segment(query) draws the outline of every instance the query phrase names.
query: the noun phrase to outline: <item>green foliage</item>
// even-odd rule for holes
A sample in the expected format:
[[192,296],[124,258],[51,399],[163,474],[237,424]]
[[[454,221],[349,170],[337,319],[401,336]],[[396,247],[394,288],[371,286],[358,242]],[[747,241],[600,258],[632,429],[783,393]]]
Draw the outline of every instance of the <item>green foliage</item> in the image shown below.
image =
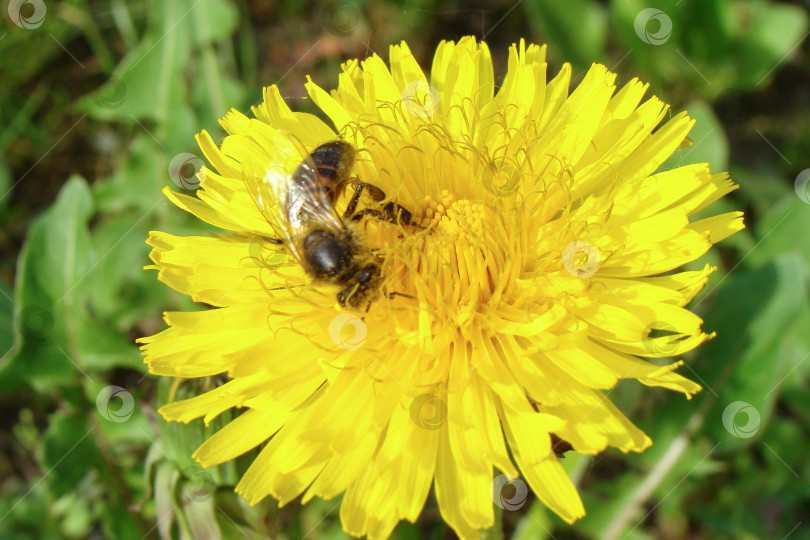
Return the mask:
[[578,68],[587,68],[593,62],[603,62],[606,53],[607,15],[603,6],[588,0],[573,0],[564,3],[551,1],[537,2],[526,2],[525,7],[530,23],[538,33],[545,36],[545,40],[554,45],[548,53],[557,60],[568,61]]
[[[135,366],[139,364],[136,352],[123,336],[92,316],[82,300],[88,283],[85,278],[92,272],[96,256],[87,224],[93,210],[90,190],[81,178],[70,178],[55,204],[35,221],[31,228],[18,264],[18,279],[14,298],[16,327],[14,352],[11,360],[2,366],[0,391],[16,390],[25,382],[40,391],[49,391],[73,375],[76,369],[110,369],[117,366]],[[30,359],[37,359],[37,370],[31,370]]]
[[[747,228],[695,263],[719,266],[694,306],[717,337],[687,358],[681,372],[705,386],[693,400],[623,382],[609,396],[653,438],[654,446],[643,454],[626,456],[610,451],[595,458],[569,454],[563,463],[580,488],[589,515],[571,528],[533,499],[518,512],[504,511],[488,538],[657,538],[809,538],[801,526],[808,503],[805,442],[810,435],[810,315],[807,286],[810,263],[810,206],[793,184],[808,164],[810,101],[800,90],[810,85],[807,11],[797,3],[756,0],[685,0],[665,3],[642,0],[495,2],[485,10],[451,7],[434,0],[311,3],[214,0],[113,0],[107,3],[47,2],[47,14],[38,28],[20,28],[9,19],[0,39],[0,120],[0,354],[0,405],[5,412],[0,449],[0,537],[13,539],[88,538],[342,538],[335,500],[276,508],[269,499],[252,508],[232,490],[254,454],[204,471],[189,457],[198,445],[232,417],[226,415],[209,425],[164,423],[154,410],[170,396],[193,395],[215,380],[188,382],[176,388],[147,376],[133,339],[160,331],[162,310],[190,308],[190,301],[159,282],[148,266],[147,232],[158,229],[182,235],[207,234],[209,228],[166,204],[161,188],[184,189],[169,173],[170,164],[184,153],[199,155],[192,136],[204,128],[220,137],[216,119],[233,107],[244,112],[259,99],[262,86],[277,81],[294,110],[313,110],[302,91],[305,72],[326,86],[334,86],[339,63],[405,39],[424,66],[438,40],[484,33],[496,60],[496,80],[503,75],[501,48],[519,39],[547,43],[551,65],[572,62],[575,82],[595,60],[618,72],[618,85],[636,76],[651,83],[653,93],[699,120],[690,137],[693,144],[677,151],[662,167],[707,161],[714,171],[728,170],[742,188],[710,209],[714,212],[745,209]],[[398,539],[450,537],[431,498],[418,524],[402,523],[393,534]]]
[[654,85],[657,90],[673,83],[688,88],[690,92],[713,100],[732,90],[753,90],[770,81],[780,64],[786,61],[804,39],[808,26],[808,13],[798,6],[771,3],[760,0],[685,0],[674,5],[641,0],[612,0],[611,13],[617,34],[635,64]]

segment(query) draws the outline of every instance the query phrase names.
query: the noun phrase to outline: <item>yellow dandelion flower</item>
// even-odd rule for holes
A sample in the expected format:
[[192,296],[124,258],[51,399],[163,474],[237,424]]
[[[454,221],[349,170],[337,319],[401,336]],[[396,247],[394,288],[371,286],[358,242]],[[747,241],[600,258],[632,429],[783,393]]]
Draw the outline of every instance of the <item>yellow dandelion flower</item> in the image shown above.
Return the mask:
[[[140,342],[151,374],[181,378],[227,375],[229,381],[203,395],[164,406],[159,412],[169,421],[210,420],[232,407],[243,411],[193,454],[203,467],[222,463],[264,444],[235,490],[253,503],[271,495],[282,505],[303,494],[303,499],[343,497],[340,514],[344,530],[353,535],[386,538],[400,519],[417,520],[432,485],[442,517],[464,539],[493,524],[493,476],[518,474],[548,507],[569,523],[585,515],[584,506],[552,447],[552,440],[564,439],[576,451],[593,455],[611,446],[626,452],[645,450],[652,442],[608,400],[605,393],[622,378],[692,394],[701,388],[673,371],[681,362],[660,366],[642,358],[676,357],[708,339],[700,318],[684,308],[715,268],[671,273],[744,226],[739,211],[692,221],[694,214],[736,187],[726,173],[712,174],[704,163],[657,171],[666,158],[683,145],[694,122],[684,113],[673,115],[657,96],[642,101],[648,86],[634,79],[617,91],[614,73],[595,63],[571,93],[569,64],[548,81],[544,47],[521,43],[510,48],[507,73],[497,89],[487,44],[468,38],[439,44],[428,79],[404,43],[390,47],[390,68],[377,56],[344,63],[337,90],[328,93],[310,80],[307,92],[333,124],[289,109],[275,86],[268,87],[252,119],[232,110],[220,122],[229,134],[218,147],[206,131],[196,137],[212,168],[202,170],[197,198],[166,190],[166,196],[178,206],[232,234],[211,238],[150,233],[151,257],[163,282],[213,309],[164,314],[169,328]],[[345,220],[347,229],[380,265],[382,277],[366,305],[336,302],[341,287],[313,280],[289,250],[270,241],[285,234],[268,217],[281,203],[267,187],[273,174],[290,177],[312,149],[339,138],[357,148],[352,183],[370,183],[385,192],[384,202],[361,196],[361,206],[372,209],[362,220]],[[412,224],[375,219],[389,201],[412,213]],[[339,217],[352,194],[351,184],[335,201]]]

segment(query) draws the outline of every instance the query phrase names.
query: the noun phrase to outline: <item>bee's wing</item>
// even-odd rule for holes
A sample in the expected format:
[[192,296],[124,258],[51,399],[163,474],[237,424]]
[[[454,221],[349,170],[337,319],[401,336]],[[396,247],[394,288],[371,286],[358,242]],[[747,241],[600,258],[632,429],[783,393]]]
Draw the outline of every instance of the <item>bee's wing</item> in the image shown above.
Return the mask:
[[255,163],[243,163],[243,178],[247,190],[265,219],[275,232],[279,239],[283,241],[291,253],[301,262],[303,254],[299,248],[292,241],[296,234],[295,230],[286,218],[284,207],[289,184],[289,162],[296,157],[290,155],[287,164],[284,159],[279,159],[268,165]]
[[[303,266],[307,266],[304,256],[303,243],[308,233],[317,228],[338,232],[343,232],[346,228],[325,194],[314,165],[308,155],[303,160],[296,154],[291,152],[282,158],[262,169],[254,166],[252,171],[247,167],[243,167],[243,175],[246,186],[262,214],[290,251]],[[290,163],[299,163],[290,173]]]
[[288,220],[291,226],[298,230],[311,230],[316,226],[329,230],[336,231],[345,229],[342,221],[335,209],[330,194],[331,187],[327,187],[324,183],[324,179],[318,174],[316,166],[308,156],[288,179],[289,184],[284,201],[284,205]]

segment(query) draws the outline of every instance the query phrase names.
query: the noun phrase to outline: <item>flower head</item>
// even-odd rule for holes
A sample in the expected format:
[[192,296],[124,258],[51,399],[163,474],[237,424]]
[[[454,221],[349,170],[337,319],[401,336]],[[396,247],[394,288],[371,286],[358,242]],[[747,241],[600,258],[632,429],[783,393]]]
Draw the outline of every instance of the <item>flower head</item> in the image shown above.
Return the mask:
[[[686,142],[693,120],[682,113],[670,117],[667,106],[654,96],[641,103],[648,86],[634,79],[617,91],[614,74],[596,63],[569,95],[570,65],[548,81],[544,47],[521,43],[510,48],[507,73],[497,89],[488,47],[471,37],[439,44],[428,79],[404,43],[390,48],[390,68],[377,56],[344,64],[337,89],[329,93],[310,81],[307,92],[333,124],[289,109],[275,86],[268,87],[252,119],[232,110],[220,121],[229,134],[218,147],[205,131],[197,139],[212,168],[203,170],[196,198],[166,190],[173,203],[231,234],[213,239],[150,233],[151,256],[163,282],[214,309],[190,313],[166,313],[167,330],[141,341],[148,366],[153,374],[183,378],[226,374],[230,381],[202,395],[162,407],[165,419],[186,422],[201,417],[207,422],[230,407],[244,411],[193,454],[204,467],[224,462],[265,444],[236,488],[247,500],[344,497],[340,513],[345,531],[384,539],[400,519],[416,520],[433,485],[442,516],[462,538],[493,525],[492,478],[498,474],[519,475],[545,504],[569,523],[584,515],[584,507],[552,447],[552,437],[566,441],[578,452],[593,454],[610,447],[641,452],[652,442],[607,399],[605,392],[625,377],[692,395],[701,388],[673,371],[681,362],[659,365],[642,358],[676,357],[707,340],[699,318],[683,307],[699,292],[713,268],[672,273],[744,226],[739,211],[694,221],[691,216],[736,187],[725,173],[712,174],[705,163],[658,171],[665,159]],[[384,202],[362,197],[364,207],[378,211],[346,226],[382,267],[382,278],[367,310],[339,307],[336,286],[314,281],[288,249],[269,240],[285,235],[269,216],[283,203],[264,187],[275,177],[289,177],[314,148],[340,138],[358,149],[352,176],[385,192]],[[413,214],[411,225],[374,218],[391,201]],[[350,187],[335,202],[340,216],[353,192]]]

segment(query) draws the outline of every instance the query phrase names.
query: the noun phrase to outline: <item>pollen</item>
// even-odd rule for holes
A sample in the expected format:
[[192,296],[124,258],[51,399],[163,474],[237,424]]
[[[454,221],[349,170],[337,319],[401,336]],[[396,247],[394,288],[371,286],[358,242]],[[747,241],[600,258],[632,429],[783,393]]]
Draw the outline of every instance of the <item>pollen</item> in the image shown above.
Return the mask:
[[438,235],[455,239],[480,239],[483,233],[486,211],[484,203],[464,199],[458,200],[447,190],[442,190],[439,202],[432,201],[430,197],[425,197],[424,209],[425,217],[428,221],[428,227],[434,230]]

